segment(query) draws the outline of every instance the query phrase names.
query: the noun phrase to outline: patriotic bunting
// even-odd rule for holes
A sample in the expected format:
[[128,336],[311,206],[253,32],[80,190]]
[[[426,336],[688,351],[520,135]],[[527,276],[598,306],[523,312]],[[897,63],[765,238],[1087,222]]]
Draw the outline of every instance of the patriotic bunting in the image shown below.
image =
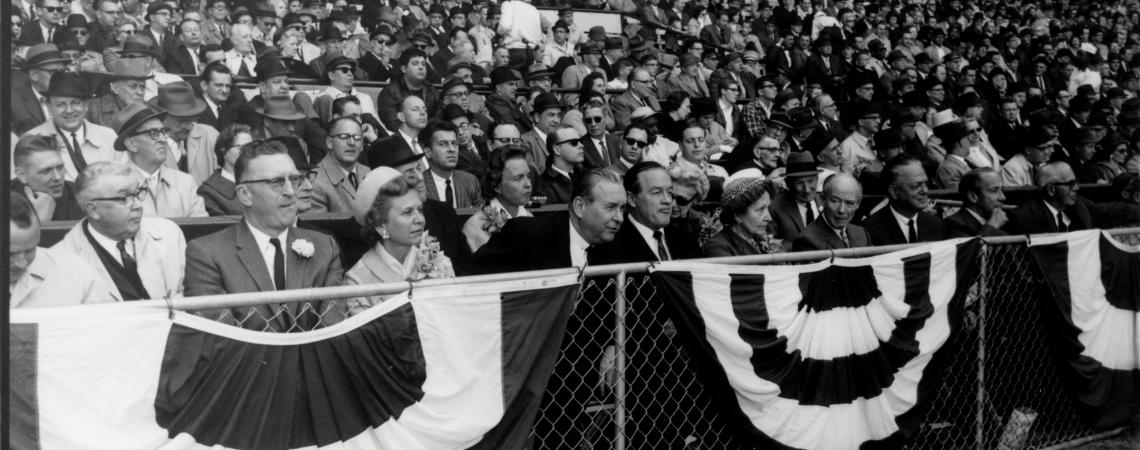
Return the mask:
[[1030,238],[1030,252],[1045,276],[1049,294],[1040,296],[1049,336],[1062,362],[1060,372],[1062,381],[1073,396],[1076,404],[1095,427],[1111,427],[1123,425],[1140,413],[1140,292],[1140,248],[1126,246],[1097,229],[1070,233]]
[[745,439],[763,448],[846,449],[883,445],[897,447],[916,429],[940,379],[939,373],[944,357],[939,350],[957,329],[966,292],[978,276],[977,256],[980,240],[954,240],[864,259],[844,259],[797,266],[732,266],[678,262],[659,264],[653,276],[706,389],[719,404],[719,410]]

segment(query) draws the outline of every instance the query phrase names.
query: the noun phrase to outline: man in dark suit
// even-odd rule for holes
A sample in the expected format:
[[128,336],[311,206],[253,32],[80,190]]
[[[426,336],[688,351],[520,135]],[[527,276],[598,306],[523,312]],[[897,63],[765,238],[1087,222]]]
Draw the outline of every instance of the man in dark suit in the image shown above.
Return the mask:
[[361,80],[376,81],[389,81],[394,73],[398,70],[392,66],[391,59],[396,43],[389,28],[385,26],[379,26],[370,36],[371,45],[370,50],[358,59],[357,75]]
[[619,95],[611,97],[610,103],[617,129],[624,130],[631,122],[630,117],[633,111],[640,107],[647,106],[656,111],[661,111],[661,106],[653,88],[655,81],[653,76],[645,69],[640,67],[634,69],[629,76],[629,89]]
[[195,75],[199,74],[201,58],[200,53],[202,46],[202,36],[200,24],[193,20],[184,20],[179,25],[179,37],[180,43],[173,48],[162,64],[168,73],[184,75]]
[[1022,150],[1022,144],[1018,142],[1026,128],[1021,122],[1020,109],[1016,101],[1011,98],[1001,99],[999,107],[1000,117],[996,118],[987,130],[988,137],[995,150],[1005,159],[1011,158]]
[[166,61],[166,56],[174,52],[179,44],[178,38],[170,30],[173,11],[173,6],[169,3],[162,1],[157,1],[150,4],[147,9],[146,19],[150,23],[138,33],[147,37],[153,43],[152,47],[157,54],[156,61]]
[[804,70],[808,82],[820,84],[824,92],[834,96],[840,95],[840,88],[847,71],[842,58],[832,52],[833,45],[831,40],[825,37],[820,37],[813,44],[815,51],[807,60]]
[[598,169],[587,172],[575,184],[568,213],[553,213],[534,218],[520,217],[511,220],[471,257],[455,261],[456,275],[470,275],[585,266],[588,258],[594,258],[593,253],[588,253],[591,248],[613,240],[624,222],[623,209],[627,202],[621,179],[612,171]]
[[[235,165],[238,196],[245,208],[243,221],[218,232],[195,240],[188,244],[185,283],[187,296],[249,292],[278,291],[340,285],[343,273],[339,247],[330,235],[295,227],[297,215],[296,196],[297,190],[305,175],[298,172],[291,159],[279,144],[267,142],[243,147]],[[309,330],[338,321],[341,317],[338,311],[327,312],[332,302],[313,302],[254,306],[211,311],[208,315],[248,329],[287,332]]]
[[584,160],[584,153],[581,140],[573,128],[560,128],[555,130],[547,137],[546,148],[550,156],[547,161],[545,170],[540,176],[537,191],[539,196],[545,196],[547,204],[568,204],[572,199],[572,190],[575,172]]
[[199,83],[199,88],[208,107],[198,118],[198,122],[213,127],[220,132],[227,126],[237,122],[252,122],[251,116],[256,116],[255,112],[249,105],[243,92],[239,89],[234,89],[233,82],[233,75],[229,68],[222,62],[215,62],[206,66],[202,73]]
[[862,225],[870,234],[872,242],[875,246],[938,241],[943,239],[943,224],[939,217],[924,211],[930,202],[927,192],[927,184],[928,178],[919,160],[907,155],[900,155],[887,163],[882,172],[883,184],[887,186],[889,204],[863,221]]
[[598,248],[598,264],[608,264],[647,261],[662,261],[695,258],[701,255],[696,237],[675,226],[670,224],[673,205],[672,190],[672,181],[664,167],[655,162],[639,162],[629,169],[623,177],[623,184],[628,200],[628,214],[615,240]]
[[1023,204],[1009,214],[1009,221],[1003,229],[1010,234],[1031,234],[1065,232],[1089,229],[1093,227],[1087,201],[1078,195],[1078,186],[1074,172],[1066,162],[1054,162],[1045,165],[1039,169],[1037,176],[1038,197]]
[[11,132],[20,135],[45,122],[49,116],[47,109],[47,95],[51,74],[65,69],[70,60],[63,57],[55,44],[36,44],[28,50],[22,72],[17,72],[12,80],[10,107]]
[[429,199],[441,201],[454,208],[463,208],[482,207],[484,203],[481,194],[479,182],[471,173],[456,169],[459,160],[458,137],[458,128],[449,121],[436,121],[431,123],[419,133],[418,139],[426,154],[429,161],[429,168],[423,172],[426,194]]
[[1009,220],[1002,207],[1004,202],[1003,185],[1001,175],[991,168],[980,168],[966,173],[959,182],[958,189],[963,205],[958,212],[944,219],[945,234],[947,238],[953,238],[977,236],[995,236],[1006,235],[1001,229]]
[[872,241],[868,232],[862,227],[850,223],[860,205],[862,198],[862,190],[857,180],[847,174],[840,173],[829,177],[825,182],[823,188],[824,207],[820,219],[810,223],[795,240],[792,246],[793,251],[827,250],[870,246]]
[[789,190],[778,194],[771,202],[770,213],[775,224],[778,238],[790,242],[800,235],[804,229],[818,218],[820,210],[816,192],[819,173],[814,157],[809,152],[797,152],[789,154],[786,168],[785,179]]
[[40,0],[35,2],[34,10],[37,16],[37,20],[26,20],[20,35],[20,41],[28,45],[44,43],[61,44],[68,38],[66,30],[62,27],[60,21],[67,17],[69,10],[69,3],[58,0]]
[[607,132],[605,125],[604,109],[599,106],[592,106],[583,110],[583,121],[587,130],[587,135],[582,138],[584,153],[583,167],[587,169],[600,168],[607,168],[620,158],[621,141],[618,137]]

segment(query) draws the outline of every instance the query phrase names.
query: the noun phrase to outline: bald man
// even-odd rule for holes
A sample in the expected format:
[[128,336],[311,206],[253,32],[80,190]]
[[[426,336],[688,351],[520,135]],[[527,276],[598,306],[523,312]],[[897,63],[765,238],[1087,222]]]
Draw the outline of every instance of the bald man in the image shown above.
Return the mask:
[[1042,166],[1038,171],[1036,181],[1039,196],[1023,204],[1009,214],[1009,220],[1004,229],[1009,235],[1066,232],[1092,228],[1091,218],[1086,199],[1079,196],[1076,177],[1071,167],[1066,162],[1054,162]]
[[821,220],[815,220],[793,241],[792,251],[827,250],[869,246],[871,241],[868,232],[861,226],[850,224],[861,203],[862,197],[862,188],[858,181],[849,174],[838,173],[829,177],[824,182],[822,195],[823,205]]

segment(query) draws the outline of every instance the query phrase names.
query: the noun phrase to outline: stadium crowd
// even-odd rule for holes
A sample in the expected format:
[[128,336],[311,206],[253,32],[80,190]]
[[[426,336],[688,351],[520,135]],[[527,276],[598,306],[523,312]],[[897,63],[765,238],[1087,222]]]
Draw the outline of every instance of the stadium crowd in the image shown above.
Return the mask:
[[[1140,7],[1130,3],[948,1],[794,2],[578,0],[567,6],[536,0],[435,2],[139,0],[12,1],[13,80],[8,105],[12,137],[12,306],[25,307],[288,289],[600,264],[926,242],[963,236],[1037,233],[1138,225],[1140,214]],[[324,304],[244,322],[251,308],[216,313],[249,328],[283,331],[313,328]],[[297,218],[318,211],[351,214],[364,233],[331,236]],[[242,216],[234,226],[188,242],[172,218]],[[578,26],[575,10],[620,12],[620,30]],[[77,221],[60,243],[39,248],[40,222]],[[1078,192],[1090,183],[1112,186],[1114,198],[1094,203]],[[1037,192],[1019,205],[1005,205],[1004,189],[1026,186]],[[934,206],[931,189],[955,191],[960,204]],[[348,303],[350,314],[384,299],[364,297]],[[557,204],[566,210],[533,214],[534,206]],[[297,90],[298,78],[320,88]]]

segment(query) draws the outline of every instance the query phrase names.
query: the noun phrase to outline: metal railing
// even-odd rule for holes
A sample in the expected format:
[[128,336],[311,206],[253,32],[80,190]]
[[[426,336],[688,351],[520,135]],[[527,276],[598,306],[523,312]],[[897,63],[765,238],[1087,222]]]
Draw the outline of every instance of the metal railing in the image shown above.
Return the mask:
[[[647,275],[652,266],[648,262],[583,268],[579,297],[533,435],[536,448],[675,448],[681,442],[708,449],[753,448],[748,443],[734,441],[693,371]],[[1039,295],[1046,295],[1043,277],[1027,255],[1026,236],[987,237],[980,256],[981,277],[967,299],[965,320],[955,340],[945,343],[950,361],[923,425],[910,442],[908,448],[993,448],[1012,435],[1024,437],[1025,448],[1052,448],[1109,434],[1086,425],[1078,416],[1055,371],[1052,352],[1046,345],[1044,324],[1037,313]],[[427,287],[513,280],[580,272],[574,268],[401,283],[392,283],[142,301],[131,303],[189,311],[258,305],[323,301],[374,295],[387,295]],[[736,264],[791,264],[813,262],[830,258],[871,256],[911,248],[911,244],[891,246],[695,260]],[[1118,241],[1140,246],[1140,227],[1109,231]],[[332,308],[318,312],[337,323],[343,311]]]

